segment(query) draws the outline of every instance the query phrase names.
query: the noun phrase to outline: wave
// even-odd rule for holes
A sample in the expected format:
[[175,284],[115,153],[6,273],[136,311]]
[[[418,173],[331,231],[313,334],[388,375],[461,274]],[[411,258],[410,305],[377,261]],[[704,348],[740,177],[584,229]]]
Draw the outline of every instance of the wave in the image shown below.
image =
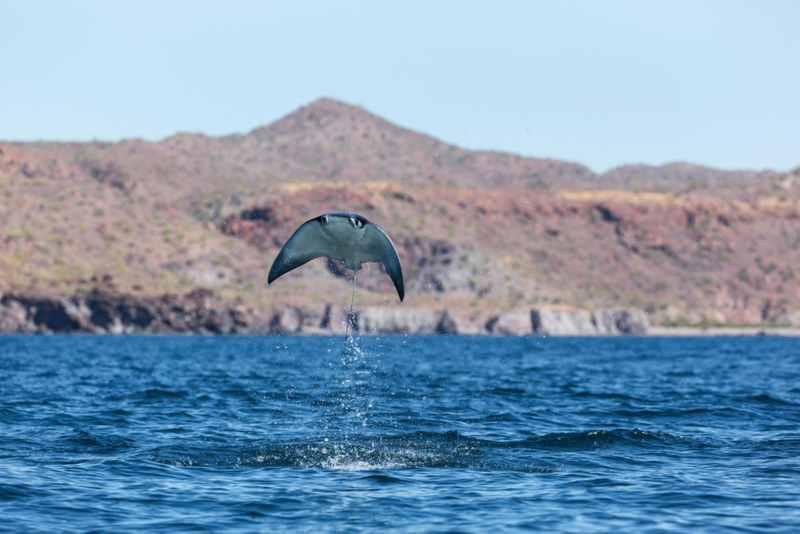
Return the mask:
[[611,430],[594,430],[572,433],[555,433],[511,441],[469,437],[454,431],[442,432],[415,432],[392,436],[354,436],[338,440],[322,436],[305,440],[260,444],[255,441],[240,447],[225,444],[216,449],[186,447],[161,447],[152,454],[151,459],[159,463],[180,466],[316,468],[342,470],[387,470],[417,468],[442,468],[508,470],[532,472],[556,472],[560,468],[549,460],[523,455],[525,464],[518,453],[528,451],[582,451],[616,447],[650,449],[683,447],[689,444],[693,446],[708,446],[706,442],[684,438],[663,432],[653,432],[637,429],[615,429]]
[[615,429],[613,430],[594,430],[571,433],[554,433],[525,440],[524,445],[533,448],[549,450],[588,450],[613,447],[627,447],[631,446],[639,448],[669,447],[684,439],[664,432],[653,432],[637,429]]
[[133,440],[114,434],[102,434],[78,428],[73,430],[73,433],[64,437],[63,441],[67,446],[68,452],[79,453],[110,454],[137,447]]

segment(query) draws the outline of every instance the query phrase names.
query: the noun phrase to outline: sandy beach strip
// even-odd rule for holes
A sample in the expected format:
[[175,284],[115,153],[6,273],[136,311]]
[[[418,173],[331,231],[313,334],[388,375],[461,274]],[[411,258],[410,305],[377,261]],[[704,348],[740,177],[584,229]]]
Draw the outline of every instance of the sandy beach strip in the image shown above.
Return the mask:
[[668,336],[683,337],[708,336],[771,336],[800,337],[800,328],[740,327],[709,327],[705,328],[697,327],[675,327],[651,326],[648,330],[647,336],[670,337]]

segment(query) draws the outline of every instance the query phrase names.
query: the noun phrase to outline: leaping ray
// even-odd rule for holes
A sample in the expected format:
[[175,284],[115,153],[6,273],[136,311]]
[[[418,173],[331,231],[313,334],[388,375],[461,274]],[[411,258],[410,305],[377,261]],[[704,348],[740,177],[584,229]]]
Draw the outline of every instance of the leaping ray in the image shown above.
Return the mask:
[[[308,221],[299,227],[284,245],[272,265],[268,277],[269,284],[284,274],[318,257],[325,257],[344,262],[347,268],[354,270],[353,298],[355,291],[355,276],[363,263],[378,262],[383,264],[395,287],[401,302],[404,298],[404,282],[402,270],[397,250],[386,232],[363,216],[353,213],[334,212],[324,214]],[[352,310],[352,300],[348,319],[348,331]]]

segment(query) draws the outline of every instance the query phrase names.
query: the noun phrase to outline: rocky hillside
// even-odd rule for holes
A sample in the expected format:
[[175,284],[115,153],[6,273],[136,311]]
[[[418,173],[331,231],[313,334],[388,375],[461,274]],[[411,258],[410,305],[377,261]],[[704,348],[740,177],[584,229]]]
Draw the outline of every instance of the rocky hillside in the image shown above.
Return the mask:
[[[288,306],[341,308],[349,303],[349,274],[338,264],[319,259],[266,287],[266,273],[279,248],[301,222],[326,211],[358,211],[385,228],[397,244],[407,277],[407,308],[457,311],[460,318],[482,325],[503,310],[527,310],[544,305],[554,309],[646,309],[653,323],[782,323],[800,304],[800,203],[800,168],[791,173],[719,171],[680,163],[660,167],[626,166],[598,176],[581,165],[489,152],[470,152],[391,124],[359,108],[324,98],[250,134],[216,138],[184,133],[154,144],[134,139],[117,143],[0,143],[0,288],[4,293],[72,296],[89,294],[105,277],[119,293],[147,300],[163,294],[183,295],[198,288],[213,291],[219,306],[242,306],[262,318]],[[358,276],[360,306],[396,306],[396,294],[381,267],[373,266]]]

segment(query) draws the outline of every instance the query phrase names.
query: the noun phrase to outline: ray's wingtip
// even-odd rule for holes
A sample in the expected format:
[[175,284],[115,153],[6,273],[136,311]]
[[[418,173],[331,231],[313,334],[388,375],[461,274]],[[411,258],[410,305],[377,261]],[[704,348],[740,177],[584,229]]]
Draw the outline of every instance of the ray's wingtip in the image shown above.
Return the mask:
[[268,275],[268,281],[267,279],[268,285],[269,285],[277,279],[280,275],[281,274],[276,274],[275,267],[274,263]]

